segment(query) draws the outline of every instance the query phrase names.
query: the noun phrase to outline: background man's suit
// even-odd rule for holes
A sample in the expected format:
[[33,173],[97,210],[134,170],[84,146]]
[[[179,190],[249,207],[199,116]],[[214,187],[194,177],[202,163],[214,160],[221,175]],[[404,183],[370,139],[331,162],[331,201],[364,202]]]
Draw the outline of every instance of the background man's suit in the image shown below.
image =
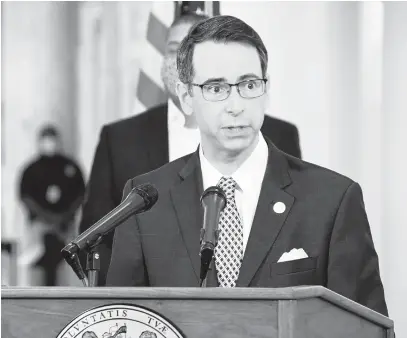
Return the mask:
[[[300,285],[321,285],[386,315],[387,311],[382,283],[380,279],[377,254],[374,249],[360,186],[344,176],[283,153],[267,140],[269,149],[268,162],[253,223],[236,286],[241,287],[284,287]],[[127,195],[133,186],[149,182],[157,188],[159,195],[158,201],[151,210],[130,218],[116,229],[110,266],[106,285],[119,286],[144,286],[197,287],[200,266],[199,251],[199,236],[202,225],[202,210],[199,200],[203,190],[202,175],[198,151],[148,173],[127,181],[123,195]],[[294,248],[303,249],[309,257],[300,260],[277,263],[280,257]],[[277,202],[283,202],[287,208],[281,213],[274,212],[273,204]],[[216,286],[213,273],[208,285]]]
[[[102,130],[99,143],[96,152],[87,189],[79,231],[83,232],[89,227],[118,205],[121,201],[124,186],[127,180],[160,167],[169,162],[168,145],[168,118],[167,105],[161,105],[139,115],[107,125]],[[298,132],[297,128],[291,124],[275,118],[265,116],[262,131],[268,137],[283,151],[297,157],[301,157]],[[100,247],[101,261],[99,284],[104,286],[111,252],[113,234],[106,238],[105,244]],[[83,257],[81,263],[85,265]]]

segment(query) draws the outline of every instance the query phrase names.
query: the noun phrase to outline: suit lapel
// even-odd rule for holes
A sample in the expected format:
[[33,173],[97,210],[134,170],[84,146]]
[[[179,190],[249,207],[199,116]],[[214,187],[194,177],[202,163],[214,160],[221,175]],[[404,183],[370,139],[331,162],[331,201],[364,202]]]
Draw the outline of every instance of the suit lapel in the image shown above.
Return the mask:
[[[251,281],[271,249],[279,234],[294,202],[294,197],[283,189],[292,183],[288,171],[288,164],[284,155],[266,138],[269,148],[269,155],[267,167],[261,190],[257,207],[244,257],[237,282],[236,287],[248,287]],[[173,205],[177,215],[180,232],[196,276],[198,285],[200,269],[199,244],[200,230],[202,225],[203,213],[200,203],[200,197],[203,191],[202,175],[201,174],[198,151],[191,155],[186,164],[179,173],[181,181],[172,188],[170,192]],[[278,213],[273,210],[275,202],[282,202],[285,206],[284,212]],[[216,277],[208,276],[208,286],[217,286]]]
[[149,126],[147,134],[148,136],[148,143],[145,145],[147,146],[151,171],[169,162],[169,158],[168,125],[168,105],[166,104],[155,108],[150,112],[148,112],[149,116],[148,124]]
[[179,175],[181,179],[181,182],[173,187],[170,192],[172,200],[178,219],[178,223],[183,241],[186,247],[197,278],[197,287],[199,282],[200,264],[199,252],[200,248],[200,232],[203,215],[202,209],[200,206],[200,198],[203,189],[202,178],[199,162],[199,157],[197,153],[192,154],[184,168],[180,171]]
[[[239,275],[236,286],[241,287],[247,287],[271,249],[279,233],[294,202],[294,198],[282,189],[291,183],[291,179],[288,172],[288,166],[286,158],[275,147],[270,141],[266,139],[269,147],[269,155],[267,167],[261,190],[257,207],[250,234]],[[274,212],[273,207],[276,202],[282,202],[285,206],[285,211],[281,213]]]

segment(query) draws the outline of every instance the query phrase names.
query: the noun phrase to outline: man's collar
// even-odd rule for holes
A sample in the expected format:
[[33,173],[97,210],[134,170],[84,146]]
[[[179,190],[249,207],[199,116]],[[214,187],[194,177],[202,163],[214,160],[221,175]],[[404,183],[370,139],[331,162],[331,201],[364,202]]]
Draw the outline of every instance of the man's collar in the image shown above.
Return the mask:
[[237,183],[240,188],[244,191],[248,191],[252,185],[252,179],[257,179],[257,177],[253,177],[253,175],[260,175],[262,180],[268,163],[268,149],[267,144],[261,132],[260,131],[258,142],[255,148],[248,158],[241,165],[232,176]]
[[[292,181],[290,176],[289,169],[290,167],[288,157],[289,159],[289,155],[285,154],[274,145],[271,140],[264,136],[264,138],[268,147],[268,161],[265,175],[264,179],[281,188],[283,188],[291,184]],[[179,175],[183,180],[187,177],[194,172],[195,169],[200,168],[200,155],[199,157],[200,145],[198,150],[186,159],[186,163],[184,167],[179,171]]]
[[208,161],[203,153],[202,147],[201,143],[199,146],[199,156],[200,162],[203,181],[203,185],[204,190],[207,188],[212,185],[216,185],[218,183],[220,179],[223,175]]
[[[231,177],[235,180],[239,188],[244,191],[248,191],[252,183],[251,181],[254,174],[256,174],[261,171],[261,176],[262,178],[267,165],[268,151],[267,143],[260,131],[258,142],[252,153],[250,155],[234,173],[230,175],[223,175],[205,158],[201,145],[199,148],[199,156],[201,165],[202,173],[204,177],[204,185],[215,185],[220,180],[222,176]],[[205,190],[208,186],[204,186]]]

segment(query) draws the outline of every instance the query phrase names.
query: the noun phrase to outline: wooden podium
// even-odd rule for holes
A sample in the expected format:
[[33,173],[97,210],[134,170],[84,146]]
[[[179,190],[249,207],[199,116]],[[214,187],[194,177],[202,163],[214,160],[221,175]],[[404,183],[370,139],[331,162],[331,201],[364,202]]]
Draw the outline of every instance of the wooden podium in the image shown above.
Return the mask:
[[[64,327],[83,312],[99,306],[113,304],[133,304],[153,311],[171,322],[187,338],[233,338],[237,337],[308,338],[394,338],[393,321],[382,315],[320,286],[299,287],[271,289],[249,288],[222,289],[218,288],[73,288],[2,288],[2,338],[23,338],[27,337],[44,338],[56,338]],[[127,333],[126,337],[139,338],[131,334]]]

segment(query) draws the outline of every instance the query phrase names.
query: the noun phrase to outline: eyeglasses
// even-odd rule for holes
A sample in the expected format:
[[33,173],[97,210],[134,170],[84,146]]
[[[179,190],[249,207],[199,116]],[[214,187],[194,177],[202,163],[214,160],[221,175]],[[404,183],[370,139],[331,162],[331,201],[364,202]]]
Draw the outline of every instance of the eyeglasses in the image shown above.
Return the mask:
[[249,99],[256,98],[262,96],[265,92],[267,79],[253,79],[251,80],[246,80],[239,82],[235,84],[231,84],[222,82],[213,82],[202,84],[189,83],[193,86],[201,87],[202,94],[205,100],[214,102],[218,101],[222,101],[226,99],[230,96],[232,86],[236,86],[238,92],[241,97]]

